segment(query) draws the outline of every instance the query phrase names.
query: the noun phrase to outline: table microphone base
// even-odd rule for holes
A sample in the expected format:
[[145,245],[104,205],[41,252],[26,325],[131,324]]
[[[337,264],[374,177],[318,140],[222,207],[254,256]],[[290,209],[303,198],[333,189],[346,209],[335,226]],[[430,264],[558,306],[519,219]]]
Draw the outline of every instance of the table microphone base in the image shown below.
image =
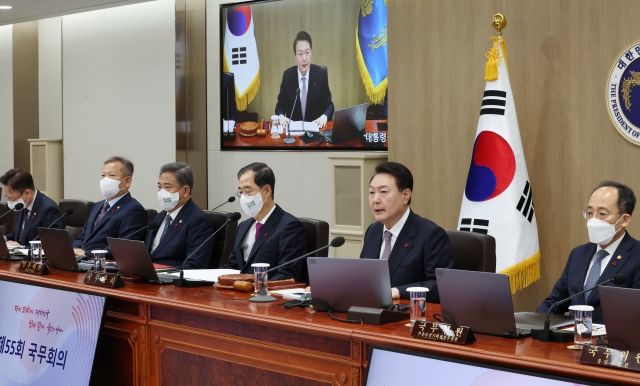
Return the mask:
[[275,298],[267,294],[266,286],[264,285],[263,285],[259,292],[259,294],[250,298],[249,301],[252,302],[272,302],[278,299]]
[[295,139],[290,137],[288,137],[283,140],[283,143],[288,144],[293,144],[295,143]]

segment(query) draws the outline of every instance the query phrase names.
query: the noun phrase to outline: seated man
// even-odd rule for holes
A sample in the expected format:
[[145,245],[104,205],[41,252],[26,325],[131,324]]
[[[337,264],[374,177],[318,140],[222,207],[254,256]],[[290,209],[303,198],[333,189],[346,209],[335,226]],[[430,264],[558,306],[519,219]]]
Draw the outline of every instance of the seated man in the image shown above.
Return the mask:
[[50,198],[35,188],[33,178],[31,174],[16,168],[8,171],[0,178],[0,183],[4,186],[5,194],[9,208],[13,209],[18,203],[22,203],[25,207],[21,210],[16,212],[14,219],[14,228],[13,233],[6,235],[5,240],[9,246],[28,246],[30,241],[34,240],[38,235],[38,227],[49,227],[59,229],[65,229],[65,223],[64,218],[59,218],[63,215],[57,204]]
[[[237,195],[240,199],[240,204],[243,211],[253,218],[243,221],[238,225],[234,248],[230,255],[227,263],[223,268],[237,269],[244,273],[253,273],[252,263],[269,263],[272,268],[303,255],[307,252],[307,242],[306,233],[303,225],[297,218],[286,212],[274,203],[275,177],[273,172],[265,163],[253,163],[242,168],[238,173],[239,184]],[[269,280],[281,280],[291,278],[298,280],[303,262],[299,261],[281,268],[274,273],[269,273]]]
[[[100,184],[100,189],[106,199],[95,204],[81,233],[73,242],[74,251],[77,256],[91,256],[91,251],[108,248],[106,237],[123,238],[147,225],[146,211],[138,201],[131,197],[129,191],[132,181],[132,176],[134,169],[132,162],[122,157],[115,156],[108,159],[104,162]],[[137,240],[144,240],[144,231],[131,235],[130,239]],[[108,250],[107,257],[112,258],[111,250]]]
[[[206,240],[214,232],[204,212],[196,206],[191,197],[194,181],[193,173],[191,167],[185,163],[174,162],[161,166],[158,184],[158,198],[162,211],[156,216],[154,220],[158,227],[150,231],[146,244],[152,260],[155,263],[187,269],[208,269],[215,239]],[[185,262],[187,256],[191,256],[189,260]]]
[[377,165],[375,174],[370,181],[369,194],[370,208],[377,222],[369,226],[365,234],[364,243],[360,258],[379,259],[388,259],[393,298],[409,299],[409,293],[405,290],[410,287],[426,287],[430,290],[427,294],[427,302],[439,303],[439,296],[436,283],[435,268],[452,268],[453,260],[449,239],[445,231],[432,221],[422,218],[410,209],[413,180],[411,172],[404,165],[394,162],[387,162]]
[[[289,122],[285,115],[294,113],[291,117],[294,121],[313,121],[321,128],[325,126],[328,120],[332,119],[334,110],[329,87],[327,69],[311,64],[311,57],[312,41],[310,35],[304,31],[299,31],[293,44],[296,65],[284,71],[275,111],[275,115],[279,115],[280,124],[286,128]],[[300,93],[294,107],[298,88]]]
[[[635,194],[628,186],[612,181],[604,181],[593,191],[584,214],[590,242],[572,249],[563,272],[550,294],[535,311],[546,313],[553,304],[605,281],[616,274],[624,274],[628,280],[620,286],[631,288],[640,288],[640,243],[625,231],[630,222],[636,202]],[[564,314],[570,305],[589,305],[594,307],[593,323],[604,323],[598,290],[596,289],[554,307],[551,312],[555,314]]]

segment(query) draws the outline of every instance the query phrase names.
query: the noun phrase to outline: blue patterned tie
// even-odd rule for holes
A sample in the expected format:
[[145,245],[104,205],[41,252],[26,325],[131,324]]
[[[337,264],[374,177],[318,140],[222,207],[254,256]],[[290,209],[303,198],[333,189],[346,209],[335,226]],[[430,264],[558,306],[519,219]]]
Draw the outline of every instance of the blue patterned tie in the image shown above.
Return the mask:
[[168,213],[165,218],[165,225],[159,241],[161,241],[167,232],[171,224],[172,220],[171,216]]
[[[605,250],[601,250],[596,253],[596,258],[588,274],[587,279],[584,285],[585,289],[595,286],[601,274],[601,263],[603,258],[610,254]],[[587,304],[587,300],[591,292],[592,291],[587,291],[584,296],[584,304]]]

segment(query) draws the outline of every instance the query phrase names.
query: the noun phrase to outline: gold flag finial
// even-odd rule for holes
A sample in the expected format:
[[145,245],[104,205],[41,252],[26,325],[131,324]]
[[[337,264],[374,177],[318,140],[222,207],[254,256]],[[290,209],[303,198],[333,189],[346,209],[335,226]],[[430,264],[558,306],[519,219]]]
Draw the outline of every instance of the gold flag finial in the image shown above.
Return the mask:
[[499,13],[498,13],[493,16],[492,21],[492,26],[497,30],[498,34],[501,34],[501,30],[505,28],[507,26],[507,22],[506,18],[503,14]]

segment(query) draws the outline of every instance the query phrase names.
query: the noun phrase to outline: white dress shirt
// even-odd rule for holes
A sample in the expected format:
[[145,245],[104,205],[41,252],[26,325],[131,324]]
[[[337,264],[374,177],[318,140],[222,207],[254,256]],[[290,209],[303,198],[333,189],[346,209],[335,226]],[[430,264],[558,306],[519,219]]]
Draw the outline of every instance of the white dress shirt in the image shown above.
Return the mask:
[[386,226],[383,226],[383,231],[381,236],[383,241],[382,242],[379,258],[382,258],[383,253],[385,248],[384,233],[385,231],[389,231],[392,235],[391,240],[391,251],[392,251],[398,236],[407,220],[410,213],[410,208],[407,208],[405,213],[391,229],[387,229]]
[[[245,263],[248,259],[256,239],[255,235],[256,231],[256,227],[257,221],[254,221],[248,230],[242,243],[241,246],[243,253]],[[275,204],[271,209],[259,223],[265,224],[270,216],[276,208]]]
[[[152,252],[156,249],[159,244],[162,234],[164,230],[164,226],[166,219],[166,215],[165,218],[163,218],[162,222],[158,228],[158,230],[154,239],[152,243],[151,252]],[[173,225],[173,223],[177,217],[178,214],[183,207],[184,206],[181,206],[173,211],[172,213],[167,213],[167,215],[171,217],[171,222]]]

